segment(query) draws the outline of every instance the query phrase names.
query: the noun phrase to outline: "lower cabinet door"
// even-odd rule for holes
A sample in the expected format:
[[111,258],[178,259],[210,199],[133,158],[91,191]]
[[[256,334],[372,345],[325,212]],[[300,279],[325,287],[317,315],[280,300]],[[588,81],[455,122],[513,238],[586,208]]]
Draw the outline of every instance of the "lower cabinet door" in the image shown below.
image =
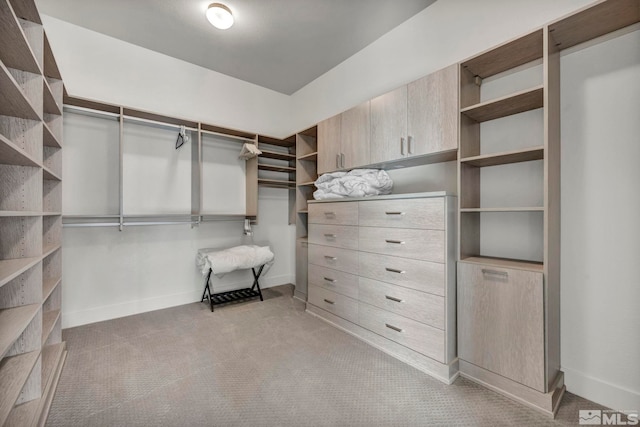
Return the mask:
[[542,272],[520,270],[468,263],[459,262],[457,283],[458,325],[458,352],[460,358],[475,365],[545,393],[544,298]]

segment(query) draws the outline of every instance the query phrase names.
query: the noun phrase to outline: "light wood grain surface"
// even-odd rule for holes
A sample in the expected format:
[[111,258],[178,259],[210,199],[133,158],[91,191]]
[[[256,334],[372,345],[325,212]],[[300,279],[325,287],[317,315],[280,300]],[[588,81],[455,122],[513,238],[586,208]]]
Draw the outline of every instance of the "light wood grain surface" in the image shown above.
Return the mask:
[[309,262],[316,265],[342,271],[354,274],[358,274],[358,252],[354,250],[323,246],[309,243]]
[[318,173],[321,174],[333,171],[339,169],[337,158],[340,154],[341,144],[341,128],[342,120],[341,115],[337,115],[318,123],[317,149],[318,151],[317,165]]
[[309,283],[313,283],[315,285],[338,293],[354,299],[359,299],[358,276],[356,275],[328,268],[310,264],[309,267]]
[[359,238],[359,249],[362,251],[428,261],[444,263],[445,259],[445,232],[442,230],[429,230],[390,228],[367,227],[360,227]]
[[358,225],[358,203],[352,202],[332,202],[328,203],[309,204],[309,224],[319,224],[348,225]]
[[359,202],[359,225],[369,227],[391,227],[417,229],[429,229],[444,230],[444,202],[443,198],[426,198],[424,199],[396,200],[383,200]]
[[341,155],[344,155],[344,162],[339,169],[351,169],[370,164],[370,102],[367,101],[346,111],[341,114]]
[[370,163],[378,163],[402,158],[408,156],[407,147],[407,86],[401,86],[401,87],[371,100],[371,154]]
[[309,232],[308,239],[310,243],[349,249],[357,250],[359,242],[358,238],[359,230],[358,226],[333,225],[318,224],[311,224],[309,227]]
[[309,303],[332,313],[338,316],[355,323],[358,322],[358,302],[354,299],[348,297],[310,283],[308,299]]

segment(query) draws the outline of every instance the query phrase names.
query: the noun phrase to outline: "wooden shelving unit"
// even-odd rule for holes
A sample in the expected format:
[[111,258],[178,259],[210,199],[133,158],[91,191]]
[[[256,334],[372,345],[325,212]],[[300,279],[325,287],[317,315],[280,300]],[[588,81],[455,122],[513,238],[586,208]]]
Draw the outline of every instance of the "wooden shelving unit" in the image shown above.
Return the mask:
[[0,97],[3,101],[0,105],[0,236],[0,357],[0,425],[31,425],[44,424],[52,394],[66,353],[61,334],[61,288],[62,268],[60,250],[61,240],[61,194],[62,100],[64,87],[33,0],[1,0],[0,5]]
[[514,150],[503,152],[474,156],[460,159],[460,162],[467,165],[478,167],[484,167],[502,165],[538,160],[542,160],[544,157],[544,146],[539,146],[518,150]]
[[497,99],[481,103],[462,109],[460,112],[478,123],[496,119],[543,107],[543,87],[539,86],[534,88],[513,94]]
[[281,180],[273,179],[259,178],[258,181],[258,185],[266,186],[283,187],[290,188],[295,186],[295,181]]
[[295,173],[296,169],[297,168],[286,166],[280,166],[267,164],[263,164],[259,163],[258,166],[258,170],[263,170],[273,172],[294,173]]
[[262,153],[260,157],[271,159],[287,161],[292,161],[296,159],[295,154],[285,153],[266,150],[261,149]]

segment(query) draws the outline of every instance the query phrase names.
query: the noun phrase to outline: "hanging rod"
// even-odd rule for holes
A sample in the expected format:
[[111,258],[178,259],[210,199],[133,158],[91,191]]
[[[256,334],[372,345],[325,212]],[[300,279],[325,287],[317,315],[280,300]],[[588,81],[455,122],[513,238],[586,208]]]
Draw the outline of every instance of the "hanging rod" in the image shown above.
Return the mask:
[[165,222],[123,222],[122,225],[126,227],[127,226],[140,226],[161,225],[191,225],[200,223],[197,221],[167,221]]
[[256,141],[255,140],[243,137],[232,135],[227,134],[219,132],[210,131],[201,129],[200,132],[203,134],[211,135],[216,136],[220,136],[226,138],[237,140],[244,143],[253,143]]
[[[180,125],[172,124],[164,122],[147,119],[135,117],[133,116],[123,115],[124,120],[138,122],[151,125],[155,125],[161,127],[169,128],[174,129],[179,129],[183,126]],[[185,129],[191,131],[198,131],[198,129],[196,128],[185,126]]]
[[64,223],[62,224],[63,228],[70,228],[91,227],[119,227],[121,223]]
[[112,118],[118,120],[121,114],[87,108],[85,107],[81,107],[65,104],[63,107],[63,111],[73,113],[85,115],[93,117],[103,118],[106,117]]

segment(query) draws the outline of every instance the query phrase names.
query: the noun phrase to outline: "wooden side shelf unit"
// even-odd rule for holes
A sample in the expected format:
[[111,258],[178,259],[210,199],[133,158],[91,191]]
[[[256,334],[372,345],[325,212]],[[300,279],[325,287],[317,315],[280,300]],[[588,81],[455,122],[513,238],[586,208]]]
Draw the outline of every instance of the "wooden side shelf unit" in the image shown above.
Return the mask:
[[0,366],[0,425],[44,425],[66,354],[61,332],[62,260],[61,256],[62,226],[61,216],[63,83],[33,0],[0,0],[0,96],[3,100],[0,106]]

